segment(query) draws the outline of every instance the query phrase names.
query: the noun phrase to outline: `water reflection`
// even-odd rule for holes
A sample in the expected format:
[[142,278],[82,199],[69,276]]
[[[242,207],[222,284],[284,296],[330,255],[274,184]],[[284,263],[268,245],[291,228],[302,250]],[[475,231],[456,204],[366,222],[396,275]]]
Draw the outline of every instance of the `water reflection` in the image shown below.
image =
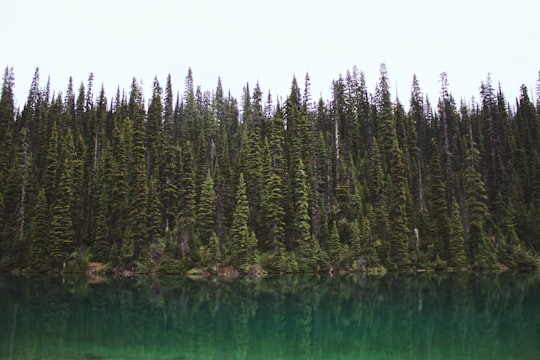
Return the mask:
[[105,278],[98,282],[82,277],[60,277],[42,276],[22,277],[0,276],[0,359],[326,359],[540,359],[540,315],[537,304],[540,294],[540,273],[411,274],[397,274],[369,277],[355,275],[339,276],[280,276],[261,279],[245,278],[227,281],[211,278],[195,280],[176,277]]

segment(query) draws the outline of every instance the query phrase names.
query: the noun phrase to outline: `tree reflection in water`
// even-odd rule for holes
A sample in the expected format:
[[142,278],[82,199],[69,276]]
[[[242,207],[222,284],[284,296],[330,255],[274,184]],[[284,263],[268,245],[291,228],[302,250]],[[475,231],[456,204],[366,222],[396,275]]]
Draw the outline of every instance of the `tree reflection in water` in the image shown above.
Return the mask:
[[178,277],[103,278],[101,282],[89,283],[86,277],[20,276],[0,276],[0,319],[3,329],[0,336],[0,358],[21,359],[125,358],[134,359],[368,359],[433,359],[466,358],[485,359],[540,358],[540,316],[536,304],[540,294],[540,273],[444,273],[440,274],[393,274],[364,277],[360,275],[326,276],[270,276],[258,279],[246,277],[227,281],[217,278],[193,279]]

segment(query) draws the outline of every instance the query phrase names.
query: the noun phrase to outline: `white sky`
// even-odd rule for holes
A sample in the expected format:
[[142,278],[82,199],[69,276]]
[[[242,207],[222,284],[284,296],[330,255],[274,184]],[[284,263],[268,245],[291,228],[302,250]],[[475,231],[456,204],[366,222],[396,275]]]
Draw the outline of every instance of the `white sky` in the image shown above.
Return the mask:
[[499,81],[509,101],[513,101],[522,83],[532,91],[535,87],[540,67],[540,1],[528,0],[503,1],[499,0],[368,0],[276,0],[263,2],[255,0],[91,0],[18,0],[4,2],[1,7],[0,32],[0,67],[13,66],[15,71],[16,95],[19,106],[25,102],[35,67],[39,67],[42,87],[50,76],[52,90],[65,92],[70,75],[77,90],[81,81],[86,83],[89,72],[95,73],[95,95],[103,82],[109,99],[114,96],[117,87],[128,90],[133,76],[145,84],[145,98],[152,96],[150,88],[155,75],[164,87],[167,74],[171,74],[175,91],[183,92],[185,76],[189,67],[193,69],[195,84],[214,91],[219,75],[225,88],[240,100],[242,88],[249,82],[251,90],[258,80],[263,91],[286,97],[295,73],[302,88],[306,71],[310,74],[313,99],[328,98],[331,81],[355,65],[365,73],[370,93],[377,82],[380,62],[387,64],[393,96],[398,89],[401,102],[408,105],[412,75],[416,73],[422,89],[434,105],[440,90],[439,73],[447,71],[451,92],[456,99],[478,97],[479,84],[491,72],[495,87]]

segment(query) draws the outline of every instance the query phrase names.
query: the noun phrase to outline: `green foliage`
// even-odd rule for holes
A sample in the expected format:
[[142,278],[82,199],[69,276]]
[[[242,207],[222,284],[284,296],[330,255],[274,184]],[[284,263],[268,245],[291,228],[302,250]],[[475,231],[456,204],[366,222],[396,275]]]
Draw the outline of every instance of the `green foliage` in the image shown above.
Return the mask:
[[449,250],[448,248],[449,256],[449,261],[450,265],[459,268],[465,267],[467,265],[467,261],[465,249],[465,244],[464,233],[461,221],[460,209],[454,197],[453,199],[452,208],[452,213],[450,225]]
[[434,152],[432,156],[430,164],[431,182],[431,186],[429,200],[430,211],[429,215],[431,227],[427,243],[425,245],[423,250],[427,252],[428,248],[433,251],[428,252],[428,261],[434,260],[436,256],[442,257],[444,259],[448,259],[448,241],[450,234],[450,222],[446,198],[447,194],[446,182],[442,170],[440,157],[437,151],[437,147],[434,143]]
[[56,271],[61,270],[65,267],[69,255],[73,250],[74,233],[72,225],[71,211],[70,208],[72,192],[70,184],[70,175],[69,160],[66,158],[59,160],[59,181],[55,192],[55,196],[53,204],[51,208],[51,221],[49,233],[52,241],[50,250],[51,262],[51,268]]
[[335,267],[339,266],[341,260],[340,256],[342,251],[342,246],[340,236],[335,221],[334,221],[332,225],[327,251],[331,265]]
[[182,167],[179,196],[181,201],[180,210],[177,223],[178,225],[178,240],[180,251],[180,257],[183,258],[187,256],[190,252],[194,238],[193,233],[196,214],[196,200],[195,173],[193,167],[193,153],[191,145],[191,142],[187,141],[184,145],[182,151]]
[[240,272],[314,272],[355,269],[355,260],[363,259],[369,271],[384,264],[389,270],[433,267],[478,268],[538,266],[534,255],[540,251],[540,107],[531,101],[524,85],[512,110],[500,89],[495,92],[489,78],[480,85],[480,102],[462,102],[458,111],[445,74],[441,74],[442,88],[435,110],[421,92],[418,79],[414,76],[408,113],[397,99],[393,102],[386,67],[382,65],[374,94],[368,93],[364,74],[355,69],[332,83],[332,99],[312,103],[308,76],[302,90],[294,78],[286,102],[274,105],[269,93],[267,103],[258,83],[251,94],[247,86],[240,102],[224,92],[220,79],[214,93],[195,86],[191,68],[186,75],[184,92],[173,102],[174,87],[169,75],[164,91],[155,78],[148,107],[139,82],[134,79],[129,92],[120,91],[109,101],[103,90],[94,101],[92,73],[77,95],[70,79],[65,96],[52,94],[49,88],[40,89],[38,70],[34,76],[27,101],[19,110],[15,108],[13,69],[6,68],[0,101],[0,269],[29,269],[33,271],[83,271],[88,261],[103,262],[113,271],[153,271],[185,273],[194,268],[217,272],[220,267],[231,265]]
[[49,268],[48,259],[48,253],[50,246],[49,228],[48,219],[48,212],[46,199],[44,190],[42,188],[38,193],[34,213],[34,218],[32,222],[31,234],[30,261],[30,270],[38,272],[44,272]]
[[285,167],[284,149],[285,145],[284,132],[284,125],[282,115],[280,109],[278,108],[275,115],[271,121],[268,145],[267,173],[265,179],[265,188],[262,206],[262,214],[264,222],[266,225],[266,236],[262,239],[262,249],[278,254],[284,245],[285,227],[285,206],[286,190]]
[[485,190],[485,185],[480,174],[476,169],[476,161],[478,158],[478,151],[473,144],[467,158],[468,162],[464,175],[465,177],[465,188],[467,199],[468,217],[468,236],[467,241],[469,245],[468,251],[471,262],[475,266],[481,268],[493,268],[496,264],[496,260],[492,242],[486,228],[487,228],[488,219],[490,214],[486,203],[488,199]]
[[[293,196],[295,213],[296,215],[294,221],[295,235],[295,248],[299,249],[303,252],[307,251],[309,247],[307,245],[309,244],[311,237],[311,221],[309,213],[309,209],[307,181],[307,175],[304,169],[304,165],[301,159],[297,158],[294,169],[293,186]],[[301,253],[301,257],[311,258],[311,254]]]
[[199,202],[197,206],[196,223],[199,239],[203,245],[209,245],[211,236],[215,236],[214,227],[215,201],[215,197],[214,182],[208,170],[207,176],[202,186]]
[[389,208],[389,213],[391,220],[390,230],[391,246],[390,254],[392,263],[387,267],[395,266],[398,268],[403,268],[410,265],[409,244],[410,229],[409,218],[406,209],[409,196],[405,165],[404,162],[403,153],[399,147],[397,139],[392,147],[391,178],[390,192],[391,196]]
[[[369,216],[364,217],[359,230],[360,244],[360,254],[364,259],[367,266],[371,267],[380,265],[380,260],[376,249],[376,245],[373,236],[370,223]],[[353,245],[353,255],[356,248]]]
[[230,248],[231,264],[240,269],[250,265],[254,255],[252,252],[254,251],[253,246],[254,237],[252,238],[248,228],[249,212],[249,208],[246,191],[246,184],[243,173],[240,173],[240,177],[238,187],[236,194],[236,204],[233,215],[233,221],[231,229],[231,246]]
[[214,272],[216,272],[218,267],[221,263],[222,259],[219,241],[214,231],[209,238],[209,243],[207,249],[206,260],[210,269]]

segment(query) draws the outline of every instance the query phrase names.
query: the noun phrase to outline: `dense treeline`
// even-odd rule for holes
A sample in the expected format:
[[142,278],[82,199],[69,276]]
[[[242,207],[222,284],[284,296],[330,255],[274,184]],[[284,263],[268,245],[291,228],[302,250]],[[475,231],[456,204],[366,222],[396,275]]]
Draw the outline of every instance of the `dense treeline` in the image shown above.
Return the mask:
[[14,73],[10,67],[5,71],[0,102],[0,217],[0,269],[41,271],[84,270],[90,261],[105,263],[115,270],[182,272],[195,267],[215,271],[225,268],[247,271],[306,272],[381,266],[391,269],[535,266],[540,243],[540,99],[532,101],[524,85],[514,105],[509,105],[500,87],[495,89],[489,77],[481,83],[479,101],[457,103],[451,94],[446,74],[441,75],[441,92],[435,106],[422,94],[417,77],[413,78],[408,110],[398,99],[392,101],[386,69],[382,64],[375,92],[369,94],[363,73],[355,68],[333,82],[331,100],[312,101],[308,75],[302,90],[294,78],[289,96],[282,103],[274,102],[270,94],[264,96],[258,83],[253,90],[247,84],[240,101],[224,93],[220,79],[214,92],[195,87],[191,70],[187,73],[184,91],[175,96],[170,75],[163,88],[156,78],[147,105],[140,84],[134,79],[129,93],[119,92],[110,100],[102,89],[94,94],[93,75],[76,91],[70,78],[65,95],[40,86],[37,69],[23,110],[14,108]]

